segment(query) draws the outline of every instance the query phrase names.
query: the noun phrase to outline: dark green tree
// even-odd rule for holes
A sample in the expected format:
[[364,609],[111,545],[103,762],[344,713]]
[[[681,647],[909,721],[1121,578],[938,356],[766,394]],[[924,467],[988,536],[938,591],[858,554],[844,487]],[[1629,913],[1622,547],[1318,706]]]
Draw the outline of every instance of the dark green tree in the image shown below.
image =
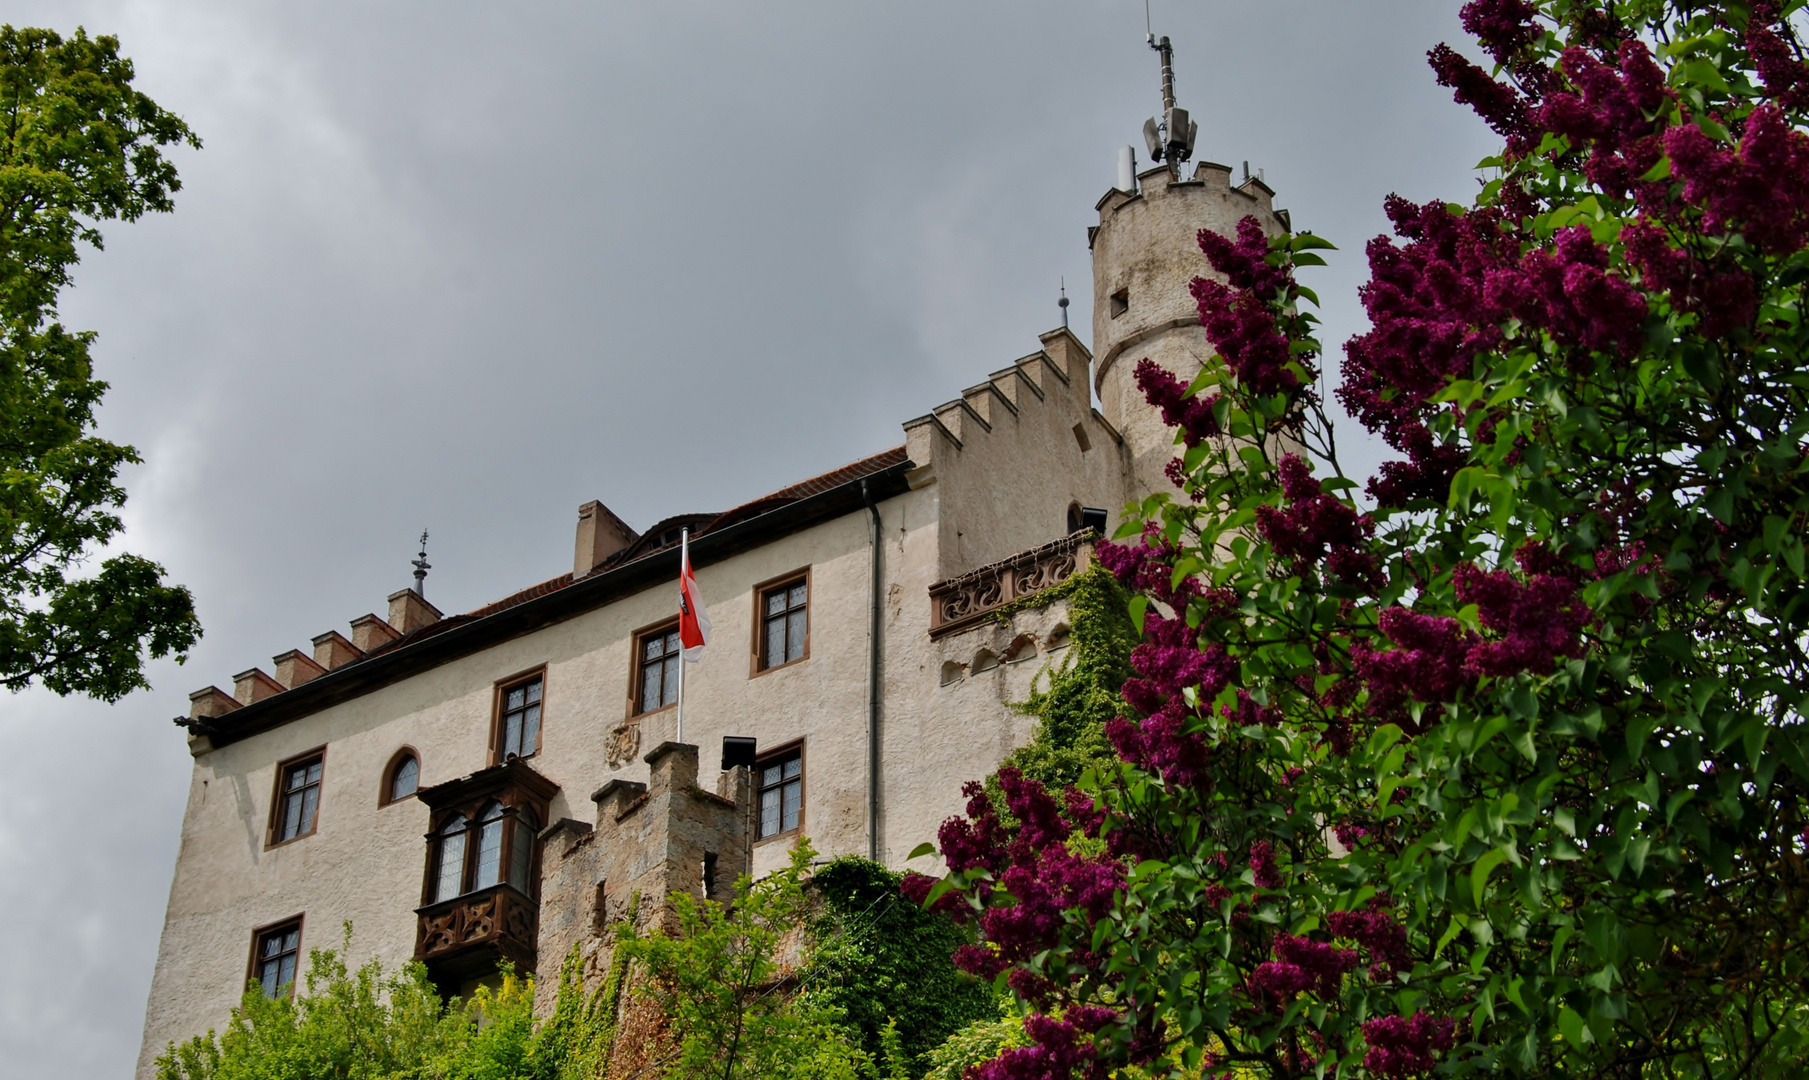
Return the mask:
[[950,958],[956,948],[972,940],[972,932],[940,914],[925,911],[900,892],[901,876],[870,860],[846,855],[817,870],[811,881],[823,904],[810,932],[816,944],[802,978],[808,995],[832,1007],[874,1061],[887,1061],[886,1038],[889,1025],[894,1025],[900,1055],[916,1076],[928,1063],[925,1055],[970,1022],[997,1019],[999,1006],[992,987],[956,970]]
[[36,681],[59,694],[84,693],[109,702],[145,685],[144,660],[174,654],[181,660],[201,635],[188,589],[166,583],[161,566],[131,553],[114,555],[83,576],[83,565],[124,528],[117,513],[127,496],[117,477],[122,467],[142,460],[134,449],[95,436],[95,411],[108,385],[94,377],[90,352],[95,334],[68,330],[58,320],[57,303],[85,244],[101,248],[100,223],[168,211],[180,182],[162,147],[200,142],[183,122],[131,87],[134,71],[113,37],[0,26],[0,685],[17,692]]

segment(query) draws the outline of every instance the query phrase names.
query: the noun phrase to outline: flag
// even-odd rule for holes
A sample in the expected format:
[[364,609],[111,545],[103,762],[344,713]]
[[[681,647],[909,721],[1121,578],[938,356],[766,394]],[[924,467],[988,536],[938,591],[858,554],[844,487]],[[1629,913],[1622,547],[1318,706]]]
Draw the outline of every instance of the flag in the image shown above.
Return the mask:
[[711,628],[706,608],[700,594],[689,559],[687,534],[681,542],[680,616],[679,628],[684,660],[691,663],[700,660],[706,647]]

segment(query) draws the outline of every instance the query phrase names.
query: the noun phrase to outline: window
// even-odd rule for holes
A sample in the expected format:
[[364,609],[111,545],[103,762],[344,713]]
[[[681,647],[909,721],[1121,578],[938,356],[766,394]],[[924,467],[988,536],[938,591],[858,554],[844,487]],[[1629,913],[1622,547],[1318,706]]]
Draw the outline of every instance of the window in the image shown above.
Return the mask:
[[678,628],[676,624],[640,635],[639,639],[636,713],[646,713],[676,703],[679,683],[679,666],[682,662],[682,649]]
[[299,953],[301,920],[297,918],[255,932],[253,938],[252,979],[258,983],[264,996],[271,998],[290,995],[293,989]]
[[274,807],[271,843],[278,844],[312,834],[316,826],[325,753],[316,751],[280,764],[277,771],[278,784]]
[[418,757],[410,748],[399,750],[385,771],[380,794],[379,806],[386,805],[411,797],[418,790],[420,769]]
[[799,827],[802,802],[802,748],[796,747],[763,760],[760,765],[758,797],[760,810],[758,837],[764,838],[795,830]]
[[438,869],[435,888],[430,902],[436,903],[453,898],[463,893],[466,840],[468,828],[467,820],[461,815],[454,815],[446,821],[439,831],[437,847]]
[[1109,313],[1111,318],[1118,318],[1128,312],[1128,288],[1113,293],[1109,299]]
[[500,764],[514,757],[531,757],[537,752],[542,708],[543,675],[537,674],[531,677],[503,687],[500,692],[500,708],[496,760]]
[[760,590],[761,631],[758,670],[766,670],[802,659],[807,655],[808,607],[808,581],[801,577]]
[[[420,789],[416,797],[431,815],[427,830],[420,905],[417,909],[415,958],[425,964],[430,978],[449,992],[494,975],[504,962],[524,973],[535,970],[539,916],[538,891],[540,823],[547,819],[560,787],[534,770],[529,759],[512,755],[508,760],[466,776]],[[507,691],[527,681],[522,677],[498,685],[499,722]]]
[[457,812],[448,817],[436,833],[434,842],[432,884],[428,903],[438,903],[506,882],[525,894],[531,895],[534,847],[539,819],[528,806],[508,807],[499,801],[490,801],[473,818]]

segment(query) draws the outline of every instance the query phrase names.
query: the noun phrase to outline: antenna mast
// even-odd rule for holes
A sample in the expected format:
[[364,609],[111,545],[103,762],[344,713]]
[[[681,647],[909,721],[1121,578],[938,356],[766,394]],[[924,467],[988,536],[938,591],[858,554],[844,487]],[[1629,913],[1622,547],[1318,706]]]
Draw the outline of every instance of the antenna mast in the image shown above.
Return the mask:
[[1173,50],[1169,37],[1164,36],[1159,39],[1153,34],[1149,11],[1149,0],[1146,0],[1146,44],[1160,56],[1162,86],[1163,112],[1160,122],[1154,117],[1147,119],[1144,128],[1145,143],[1153,160],[1167,163],[1171,175],[1177,180],[1181,179],[1180,162],[1191,159],[1197,134],[1197,124],[1189,119],[1187,110],[1177,107],[1174,89]]

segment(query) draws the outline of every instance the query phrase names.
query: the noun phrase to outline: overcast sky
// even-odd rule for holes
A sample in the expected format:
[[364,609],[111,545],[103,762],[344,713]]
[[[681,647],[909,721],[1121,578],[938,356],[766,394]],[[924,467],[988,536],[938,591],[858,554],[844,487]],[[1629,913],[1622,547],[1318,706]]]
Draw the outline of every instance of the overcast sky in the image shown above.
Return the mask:
[[[1114,153],[1161,104],[1140,0],[915,0],[889,5],[781,0],[551,3],[205,0],[13,0],[4,17],[16,24],[119,35],[145,91],[200,132],[206,148],[175,155],[185,183],[174,214],[107,230],[107,251],[88,253],[62,306],[67,325],[98,331],[102,435],[135,444],[148,460],[128,474],[128,549],[156,558],[195,592],[207,637],[187,666],[156,665],[153,689],[110,707],[34,691],[0,700],[0,1070],[10,1076],[123,1077],[134,1062],[192,764],[171,717],[186,711],[186,694],[346,624],[407,583],[416,534],[431,529],[429,597],[452,614],[570,569],[576,507],[598,497],[636,528],[679,510],[718,510],[902,441],[900,425],[1037,347],[1065,275],[1082,337],[1090,326],[1087,227],[1114,174]],[[1383,228],[1382,197],[1468,199],[1490,135],[1432,82],[1425,50],[1457,35],[1456,0],[1155,0],[1155,29],[1175,39],[1178,98],[1200,123],[1199,157],[1262,170],[1296,223],[1341,245],[1310,282],[1327,302],[1328,343],[1360,330],[1361,246]]]

